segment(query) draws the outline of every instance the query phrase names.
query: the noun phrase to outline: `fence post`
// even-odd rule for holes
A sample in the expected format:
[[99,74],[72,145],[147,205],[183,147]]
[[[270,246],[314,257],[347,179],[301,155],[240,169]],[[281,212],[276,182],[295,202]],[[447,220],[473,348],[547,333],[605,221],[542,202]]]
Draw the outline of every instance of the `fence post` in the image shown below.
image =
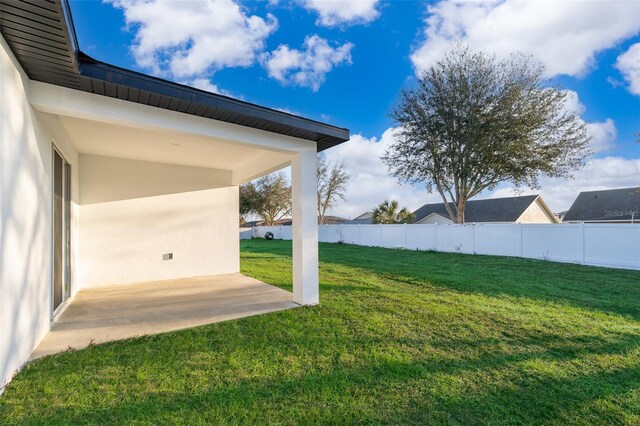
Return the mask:
[[518,224],[520,231],[520,257],[525,257],[523,256],[524,252],[523,247],[524,246],[523,235],[523,229],[524,225],[521,223],[519,224]]
[[581,264],[584,265],[586,261],[586,257],[585,250],[586,250],[585,245],[585,223],[580,221],[581,246]]
[[407,249],[408,249],[408,245],[407,230],[407,225],[405,222],[404,227],[404,248]]
[[476,239],[475,230],[476,228],[475,223],[471,225],[472,227],[472,254],[476,254]]

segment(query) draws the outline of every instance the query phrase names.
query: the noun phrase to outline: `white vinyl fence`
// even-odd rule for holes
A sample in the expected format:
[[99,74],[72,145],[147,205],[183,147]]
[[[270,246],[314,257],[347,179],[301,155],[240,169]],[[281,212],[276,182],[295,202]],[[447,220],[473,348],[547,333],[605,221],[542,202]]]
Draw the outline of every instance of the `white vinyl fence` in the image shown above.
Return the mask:
[[[474,224],[452,225],[420,224],[398,225],[319,225],[319,241],[334,243],[341,242],[356,245],[475,254],[511,256],[599,266],[633,269],[640,269],[640,225],[624,224]],[[267,231],[273,232],[275,239],[292,240],[292,226],[253,227],[252,237],[262,239]]]

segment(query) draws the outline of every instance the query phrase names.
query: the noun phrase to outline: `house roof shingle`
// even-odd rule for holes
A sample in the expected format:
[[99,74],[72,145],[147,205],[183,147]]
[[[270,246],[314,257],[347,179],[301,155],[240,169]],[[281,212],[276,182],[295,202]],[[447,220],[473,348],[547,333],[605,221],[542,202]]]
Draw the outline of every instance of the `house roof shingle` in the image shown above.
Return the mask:
[[[528,195],[524,196],[476,200],[468,201],[465,208],[465,221],[481,223],[484,222],[515,222],[522,214],[538,197],[538,195]],[[434,213],[447,218],[449,217],[443,202],[424,205],[415,211],[415,223]],[[455,210],[453,202],[448,204],[454,212]]]
[[631,220],[632,214],[635,219],[640,219],[640,187],[626,188],[609,190],[591,191],[581,192],[565,215],[563,221],[620,221]]

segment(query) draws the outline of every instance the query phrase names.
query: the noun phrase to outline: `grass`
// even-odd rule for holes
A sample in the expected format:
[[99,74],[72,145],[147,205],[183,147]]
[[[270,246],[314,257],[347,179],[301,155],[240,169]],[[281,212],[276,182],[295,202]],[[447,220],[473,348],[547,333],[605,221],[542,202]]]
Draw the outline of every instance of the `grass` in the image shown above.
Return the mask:
[[[380,249],[336,244],[321,244],[321,305],[221,323],[178,332],[111,343],[49,357],[30,364],[14,380],[0,398],[0,424],[222,424],[318,424],[390,423],[395,424],[640,424],[640,272],[598,268],[521,259]],[[242,272],[291,291],[291,246],[289,242],[253,240],[242,242]]]

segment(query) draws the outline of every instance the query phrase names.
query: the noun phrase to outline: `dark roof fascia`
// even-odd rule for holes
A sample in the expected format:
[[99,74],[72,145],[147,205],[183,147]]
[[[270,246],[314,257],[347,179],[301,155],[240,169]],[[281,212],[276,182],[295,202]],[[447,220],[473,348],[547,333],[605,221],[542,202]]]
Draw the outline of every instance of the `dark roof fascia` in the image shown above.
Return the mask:
[[227,111],[256,119],[293,127],[322,135],[317,142],[326,142],[328,146],[322,148],[325,149],[349,139],[349,130],[313,120],[301,117],[218,94],[213,93],[112,65],[96,60],[81,52],[79,56],[79,74],[83,77],[160,95],[187,102]]
[[75,71],[79,74],[78,59],[80,51],[75,28],[72,18],[70,6],[68,0],[63,0],[55,3],[63,19],[62,23],[66,28],[65,36],[66,36],[68,44],[67,45],[72,63]]

